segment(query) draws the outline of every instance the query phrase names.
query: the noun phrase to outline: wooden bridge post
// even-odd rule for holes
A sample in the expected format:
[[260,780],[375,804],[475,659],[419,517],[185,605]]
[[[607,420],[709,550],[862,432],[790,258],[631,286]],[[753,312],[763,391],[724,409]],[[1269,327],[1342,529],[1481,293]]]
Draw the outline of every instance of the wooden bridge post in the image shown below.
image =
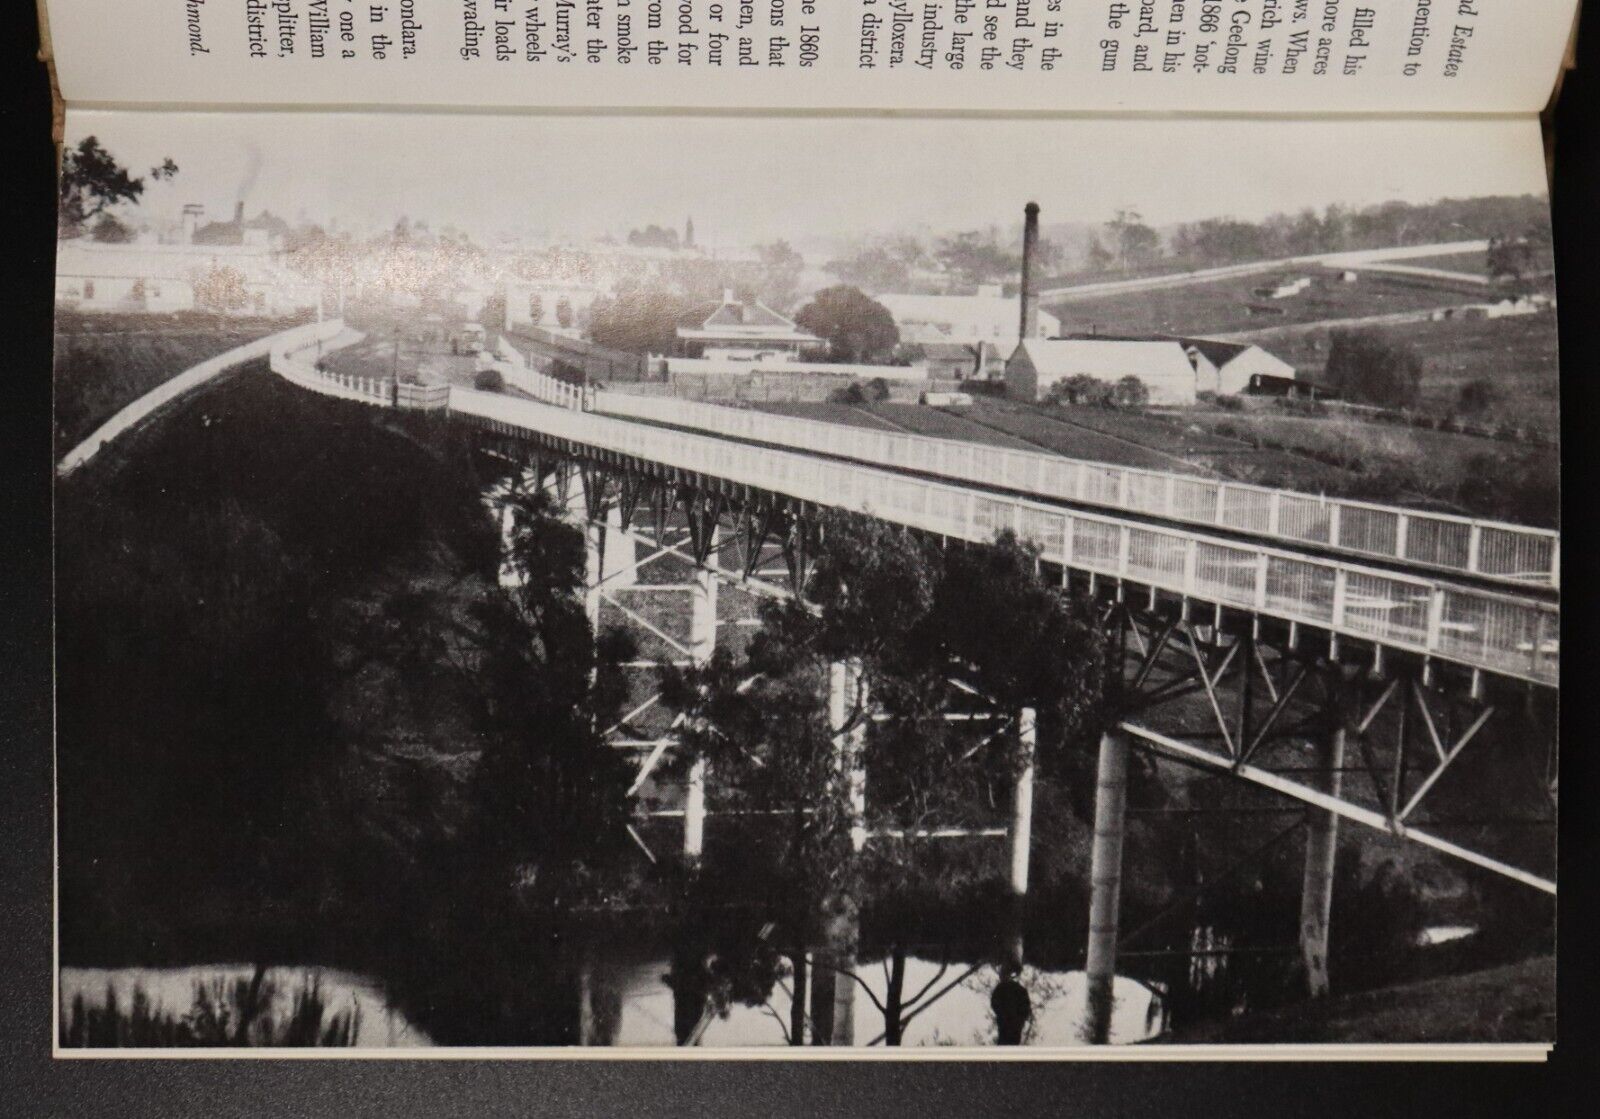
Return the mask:
[[1018,719],[1019,763],[1013,786],[1011,823],[1009,831],[1010,845],[1010,884],[1012,893],[1019,898],[1028,894],[1029,882],[1037,726],[1036,708],[1025,707],[1020,710]]
[[1086,967],[1087,979],[1088,1041],[1092,1044],[1108,1043],[1113,1009],[1123,847],[1125,828],[1126,790],[1129,747],[1128,734],[1118,726],[1103,732],[1099,746],[1094,831],[1091,861],[1091,895],[1088,949]]
[[[705,564],[696,569],[692,582],[689,646],[691,660],[696,667],[709,663],[715,648],[717,623],[717,579],[709,564],[716,564],[717,528],[713,525],[710,529],[710,550]],[[685,795],[683,853],[686,859],[698,859],[703,851],[706,805],[707,766],[704,758],[695,759],[688,774]]]
[[566,494],[565,511],[568,520],[581,527],[585,541],[585,610],[593,633],[598,636],[602,597],[601,585],[604,577],[603,563],[606,527],[604,523],[591,521],[588,515],[586,488],[588,484],[581,472],[573,467]]
[[[1299,940],[1309,995],[1314,998],[1328,995],[1330,988],[1328,961],[1329,932],[1340,819],[1336,813],[1308,806],[1306,810],[1307,828]],[[1336,684],[1332,701],[1333,726],[1317,743],[1318,787],[1333,797],[1340,797],[1347,733],[1343,689]]]

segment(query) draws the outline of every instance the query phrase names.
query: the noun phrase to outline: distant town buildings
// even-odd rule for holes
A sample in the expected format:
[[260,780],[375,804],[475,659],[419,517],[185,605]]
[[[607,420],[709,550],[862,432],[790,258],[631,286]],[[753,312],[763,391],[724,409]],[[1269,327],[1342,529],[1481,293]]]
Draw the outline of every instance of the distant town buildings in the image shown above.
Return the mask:
[[599,285],[588,282],[555,278],[526,280],[512,278],[505,281],[506,329],[513,331],[533,327],[551,330],[571,329],[581,320],[586,319],[590,307],[603,293]]

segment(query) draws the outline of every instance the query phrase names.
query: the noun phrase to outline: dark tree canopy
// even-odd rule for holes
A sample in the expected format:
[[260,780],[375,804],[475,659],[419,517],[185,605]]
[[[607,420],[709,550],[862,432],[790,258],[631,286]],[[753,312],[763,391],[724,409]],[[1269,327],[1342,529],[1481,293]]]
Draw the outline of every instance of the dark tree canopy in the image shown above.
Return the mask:
[[1327,385],[1349,400],[1390,407],[1405,407],[1414,404],[1419,396],[1424,363],[1415,348],[1371,330],[1341,330],[1333,332],[1326,372]]
[[720,649],[704,669],[664,673],[663,700],[684,715],[686,756],[702,756],[750,807],[791,815],[795,823],[781,873],[812,910],[836,891],[853,889],[865,874],[873,883],[945,894],[985,879],[980,867],[936,844],[873,842],[861,858],[851,854],[849,796],[826,699],[831,664],[856,664],[878,717],[848,694],[845,727],[862,727],[872,792],[867,806],[874,826],[911,827],[978,819],[994,779],[1009,780],[1010,769],[972,751],[971,726],[944,718],[966,695],[952,678],[990,698],[1000,712],[1033,705],[1041,713],[1040,759],[1052,765],[1066,744],[1079,742],[1096,725],[1104,648],[1084,608],[1038,578],[1034,552],[1006,534],[991,546],[942,550],[903,529],[838,513],[823,515],[808,607],[794,602],[768,605],[742,664]]
[[795,317],[796,324],[829,342],[829,360],[842,363],[887,363],[899,342],[899,331],[890,310],[863,293],[860,289],[849,285],[836,285],[818,291],[812,299]]
[[676,292],[660,286],[649,286],[619,291],[616,296],[597,298],[590,308],[589,336],[597,343],[614,349],[643,354],[671,354],[677,346],[677,329],[682,319],[693,306],[692,302]]
[[119,203],[136,202],[144,193],[146,177],[157,180],[169,179],[178,172],[177,165],[169,158],[149,170],[146,176],[134,177],[91,135],[63,154],[59,188],[58,228],[63,236],[79,236],[88,222]]

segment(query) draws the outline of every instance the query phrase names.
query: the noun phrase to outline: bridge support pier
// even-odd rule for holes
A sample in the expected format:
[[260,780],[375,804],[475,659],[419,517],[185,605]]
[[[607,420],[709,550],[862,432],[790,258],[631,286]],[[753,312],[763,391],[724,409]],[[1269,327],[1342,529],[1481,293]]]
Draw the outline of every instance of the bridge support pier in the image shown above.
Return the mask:
[[1093,845],[1091,859],[1091,893],[1088,946],[1086,967],[1087,981],[1088,1041],[1092,1044],[1108,1043],[1113,1009],[1125,819],[1129,741],[1127,733],[1117,726],[1102,733],[1099,746]]
[[606,531],[605,522],[590,520],[585,487],[589,484],[578,471],[573,470],[567,484],[565,512],[569,522],[576,523],[584,533],[585,545],[585,609],[592,631],[598,636],[602,597],[601,585],[604,578]]
[[[1308,806],[1306,810],[1307,829],[1300,923],[1299,943],[1309,995],[1314,998],[1328,995],[1330,988],[1328,957],[1330,921],[1340,818],[1333,812]],[[1340,797],[1347,733],[1340,696],[1335,695],[1334,727],[1317,742],[1318,788],[1334,797]]]
[[1010,885],[1012,893],[1019,898],[1027,895],[1029,884],[1037,723],[1036,709],[1025,707],[1020,710],[1018,719],[1019,759],[1013,786],[1011,819],[1009,831],[1010,849]]
[[[691,661],[699,668],[709,662],[715,649],[717,622],[717,579],[715,573],[703,563],[694,573],[692,584],[689,647]],[[706,809],[707,763],[702,757],[694,761],[688,774],[685,792],[683,850],[686,859],[697,860],[703,852]],[[711,537],[707,563],[716,563],[717,530],[714,525],[710,530]]]
[[[868,699],[861,663],[857,660],[831,662],[829,670],[829,720],[834,730],[838,764],[847,781],[851,824],[850,835],[853,850],[860,853],[866,841],[865,813],[866,801],[866,774],[863,760],[867,719],[865,715]],[[852,725],[847,725],[852,716],[859,711],[860,715]]]

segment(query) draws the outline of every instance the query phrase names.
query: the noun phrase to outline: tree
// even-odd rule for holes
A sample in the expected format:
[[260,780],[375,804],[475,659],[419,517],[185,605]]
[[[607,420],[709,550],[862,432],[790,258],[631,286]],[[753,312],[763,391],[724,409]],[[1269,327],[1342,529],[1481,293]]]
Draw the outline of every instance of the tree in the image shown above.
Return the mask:
[[[1059,593],[1036,573],[1037,552],[1006,532],[988,547],[939,549],[901,528],[836,512],[822,517],[809,607],[794,602],[768,605],[742,665],[721,649],[705,669],[665,672],[663,701],[683,715],[683,747],[719,773],[741,806],[787,818],[789,836],[778,853],[776,895],[794,908],[780,915],[784,927],[813,926],[825,948],[817,954],[819,984],[829,967],[854,967],[853,919],[856,899],[870,891],[891,947],[888,998],[865,992],[884,1015],[887,1040],[897,1045],[905,1015],[921,995],[906,997],[901,982],[917,901],[949,901],[993,879],[980,851],[969,846],[923,842],[904,833],[935,824],[977,824],[996,792],[1013,782],[1023,756],[1014,737],[986,750],[974,748],[973,723],[946,718],[975,689],[1004,711],[1032,705],[1040,714],[1039,764],[1058,772],[1072,746],[1098,729],[1104,641],[1097,636],[1092,609]],[[865,737],[864,767],[870,774],[869,827],[881,831],[859,853],[850,845],[851,803],[838,735],[854,728]],[[831,663],[855,664],[866,688],[848,695],[843,725],[832,723],[825,698]]]
[[769,244],[755,246],[762,266],[756,288],[761,301],[776,309],[785,310],[796,301],[799,280],[804,268],[804,258],[785,240],[780,239]]
[[1144,223],[1142,216],[1137,210],[1124,208],[1117,211],[1113,220],[1106,227],[1111,231],[1120,269],[1124,271],[1150,263],[1159,253],[1160,239],[1156,231]]
[[1132,409],[1141,408],[1148,404],[1149,398],[1148,389],[1141,379],[1133,375],[1127,375],[1117,381],[1113,387],[1110,401],[1115,407]]
[[1075,374],[1050,385],[1046,394],[1047,401],[1052,404],[1089,405],[1103,406],[1111,402],[1114,387],[1107,382],[1088,374]]
[[505,560],[512,584],[474,610],[471,640],[478,653],[484,701],[478,716],[483,749],[472,783],[473,819],[468,842],[475,865],[496,882],[554,909],[599,891],[619,850],[625,848],[632,767],[605,743],[601,730],[617,712],[626,690],[617,665],[634,655],[630,639],[620,632],[592,633],[579,591],[585,579],[583,534],[559,521],[553,500],[543,492],[513,488],[502,500],[511,524]]
[[997,244],[992,235],[968,230],[951,237],[941,238],[935,251],[936,258],[952,273],[969,285],[984,284],[1004,280],[1017,274],[1020,269],[1020,255]]
[[797,325],[829,342],[829,360],[842,363],[883,363],[888,361],[899,341],[899,331],[889,310],[853,286],[837,285],[820,290],[794,318]]
[[927,249],[919,239],[911,235],[898,235],[893,237],[859,243],[846,255],[824,264],[824,270],[841,281],[874,292],[902,292],[912,287],[912,270],[927,262]]
[[695,305],[679,293],[658,285],[620,289],[616,296],[597,298],[590,308],[589,336],[597,343],[612,348],[640,354],[664,354],[673,352],[678,342],[676,331],[681,320]]
[[92,228],[91,237],[94,241],[102,243],[126,243],[133,240],[133,231],[112,213],[102,213]]
[[528,301],[528,318],[532,325],[540,327],[544,318],[544,308],[541,296],[537,292],[530,294]]
[[680,246],[679,235],[675,229],[662,227],[651,223],[642,230],[638,229],[631,230],[627,239],[631,246],[676,249]]
[[558,324],[563,330],[571,327],[573,320],[573,306],[567,297],[563,296],[558,299],[555,309],[555,313]]
[[485,299],[483,307],[478,317],[479,323],[491,330],[504,330],[507,324],[507,308],[505,295],[496,293]]
[[136,202],[144,193],[147,178],[158,181],[171,179],[179,171],[177,166],[169,157],[150,169],[146,176],[134,177],[91,135],[64,153],[58,188],[58,231],[62,237],[80,237],[87,222],[119,204]]
[[1487,378],[1476,378],[1463,384],[1459,391],[1458,401],[1460,409],[1469,413],[1480,413],[1486,410],[1498,400],[1499,394],[1497,387],[1493,381]]
[[230,312],[244,308],[248,301],[245,275],[237,269],[224,265],[215,265],[194,284],[196,305],[203,309],[221,312]]
[[1115,259],[1115,254],[1108,250],[1101,241],[1098,235],[1092,235],[1085,254],[1085,263],[1089,271],[1097,273],[1106,271]]
[[1424,362],[1415,349],[1401,342],[1391,341],[1378,331],[1351,329],[1333,332],[1325,377],[1330,387],[1349,400],[1391,407],[1405,407],[1415,403],[1419,395]]

